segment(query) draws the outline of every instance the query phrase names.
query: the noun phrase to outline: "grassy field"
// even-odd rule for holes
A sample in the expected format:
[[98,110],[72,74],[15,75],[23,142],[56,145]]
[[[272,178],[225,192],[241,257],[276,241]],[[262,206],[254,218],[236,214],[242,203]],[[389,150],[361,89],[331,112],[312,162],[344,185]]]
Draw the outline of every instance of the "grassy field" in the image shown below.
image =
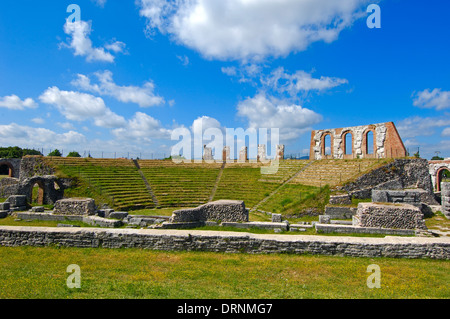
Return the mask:
[[[320,298],[450,298],[450,265],[449,261],[392,259],[384,258],[360,258],[281,254],[267,255],[232,254],[197,252],[165,252],[134,249],[91,249],[40,247],[0,247],[0,299],[17,298],[40,298],[72,299],[93,298],[97,299],[122,298],[138,299],[143,298],[187,298],[191,299],[204,298],[210,299],[237,298],[285,299]],[[72,264],[79,264],[81,272],[81,288],[69,289],[66,285],[68,274],[65,269]],[[379,265],[381,272],[381,288],[369,289],[366,284],[368,276],[367,267],[372,264]]]

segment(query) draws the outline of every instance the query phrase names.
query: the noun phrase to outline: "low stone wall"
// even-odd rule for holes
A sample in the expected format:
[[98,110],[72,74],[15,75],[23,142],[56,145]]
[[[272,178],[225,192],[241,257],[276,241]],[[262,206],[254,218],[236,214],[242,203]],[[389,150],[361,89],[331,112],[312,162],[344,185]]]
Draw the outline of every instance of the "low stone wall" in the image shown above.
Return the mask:
[[55,245],[73,247],[116,248],[139,248],[155,250],[176,251],[202,251],[236,253],[281,253],[335,255],[341,256],[364,257],[422,258],[450,260],[450,238],[420,238],[398,237],[374,238],[322,236],[294,235],[269,235],[229,232],[178,230],[157,230],[78,228],[57,228],[0,226],[0,246],[42,246]]
[[441,185],[441,206],[442,212],[449,220],[450,216],[450,182],[442,182]]
[[357,209],[356,207],[336,206],[327,205],[325,208],[325,215],[327,215],[334,219],[351,219],[356,213]]
[[390,229],[370,227],[363,227],[350,225],[328,224],[315,224],[316,231],[324,233],[339,233],[348,234],[352,233],[369,234],[395,235],[406,236],[414,236],[416,231],[408,229]]
[[93,215],[96,213],[95,200],[88,198],[69,198],[65,199],[58,200],[55,204],[54,209],[54,214],[59,215]]
[[355,214],[353,226],[368,227],[390,228],[399,229],[427,229],[427,228],[423,219],[423,214],[420,209],[412,205],[406,204],[391,204],[359,203],[356,215]]
[[219,200],[213,202],[207,203],[198,207],[190,209],[182,209],[174,211],[170,219],[171,223],[200,222],[210,220],[219,220],[227,222],[248,222],[248,212],[243,201],[231,200]]

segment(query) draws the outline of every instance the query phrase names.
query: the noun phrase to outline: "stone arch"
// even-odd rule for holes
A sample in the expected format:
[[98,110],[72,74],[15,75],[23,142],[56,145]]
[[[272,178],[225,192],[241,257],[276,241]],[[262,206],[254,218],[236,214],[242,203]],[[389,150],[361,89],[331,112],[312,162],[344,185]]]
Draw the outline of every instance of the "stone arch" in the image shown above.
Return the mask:
[[[39,205],[43,205],[45,201],[45,185],[43,181],[39,180],[35,180],[35,181],[30,183],[31,187],[31,197],[29,198],[29,202],[32,203],[36,203]],[[37,191],[35,194],[35,189],[37,186]]]
[[[323,133],[321,141],[321,150],[322,158],[325,159],[331,159],[334,157],[333,154],[333,149],[334,137],[332,133],[328,131],[327,131]],[[329,144],[330,150],[330,154],[328,155],[327,156],[326,149],[328,143],[326,143],[327,136],[329,136],[330,146]]]
[[15,175],[15,169],[14,167],[9,161],[5,160],[0,160],[0,167],[3,166],[7,166],[8,168],[8,177],[14,177]]
[[[347,130],[343,132],[341,136],[342,144],[343,158],[345,159],[354,158],[354,132],[350,130]],[[348,139],[349,135],[351,137],[349,141]]]
[[436,189],[438,192],[441,191],[441,182],[443,178],[443,175],[445,171],[450,172],[450,165],[446,166],[443,166],[437,169],[436,172],[435,181],[436,179]]

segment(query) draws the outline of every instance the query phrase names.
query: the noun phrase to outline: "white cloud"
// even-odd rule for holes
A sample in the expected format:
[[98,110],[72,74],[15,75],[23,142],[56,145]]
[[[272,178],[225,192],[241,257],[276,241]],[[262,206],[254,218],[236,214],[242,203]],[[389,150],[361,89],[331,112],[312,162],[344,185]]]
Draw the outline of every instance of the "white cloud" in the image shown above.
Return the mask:
[[442,110],[450,107],[450,91],[443,91],[440,89],[436,88],[431,91],[428,89],[419,92],[414,95],[413,101],[413,105],[422,108],[436,108],[436,110]]
[[286,0],[282,1],[264,0],[184,0],[174,1],[152,0],[139,0],[140,15],[148,19],[147,31],[151,35],[156,29],[165,34],[169,34],[178,42],[196,50],[208,58],[224,60],[258,60],[271,56],[275,57],[284,56],[292,52],[304,50],[313,42],[322,41],[329,43],[337,39],[340,32],[345,28],[350,26],[358,18],[365,15],[365,6],[368,0]]
[[140,112],[136,112],[133,118],[129,120],[125,126],[120,128],[115,129],[111,132],[120,140],[128,140],[133,141],[133,143],[139,142],[150,143],[154,139],[169,139],[171,131],[162,127],[160,121],[152,117],[147,114]]
[[445,128],[442,132],[441,135],[441,136],[450,137],[450,127]]
[[297,138],[302,134],[311,130],[312,125],[319,123],[322,119],[322,116],[307,108],[268,96],[264,93],[259,93],[254,97],[241,101],[238,105],[238,115],[244,117],[248,120],[248,126],[255,129],[262,128],[280,128],[280,140],[292,140]]
[[164,104],[165,102],[163,98],[154,93],[155,86],[151,81],[145,82],[142,87],[134,86],[118,86],[113,80],[113,75],[111,71],[106,70],[102,72],[96,72],[94,74],[98,80],[98,84],[92,84],[90,78],[82,74],[77,74],[77,79],[72,81],[71,84],[83,90],[100,94],[101,95],[106,95],[111,96],[122,102],[130,102],[138,104],[141,107],[147,107]]
[[70,22],[67,19],[64,28],[64,32],[71,37],[69,44],[62,43],[61,45],[73,49],[75,56],[84,56],[88,62],[100,61],[103,62],[114,62],[115,57],[108,51],[116,53],[122,52],[126,45],[122,42],[118,41],[108,44],[104,47],[94,47],[89,36],[91,32],[91,23],[82,20],[78,21]]
[[427,117],[425,118],[418,116],[407,118],[397,123],[396,126],[401,137],[404,138],[411,138],[419,136],[430,136],[434,134],[436,128],[450,125],[450,118],[437,118]]
[[114,113],[107,107],[102,99],[89,94],[71,91],[63,91],[56,87],[51,87],[46,90],[39,98],[41,102],[55,106],[68,120],[79,121],[85,121],[90,119],[94,120],[95,125],[108,128],[115,128],[123,126],[127,123],[124,118]]
[[21,100],[18,96],[13,94],[13,95],[2,97],[0,97],[0,107],[9,108],[7,109],[16,110],[23,110],[27,108],[37,108],[38,106],[32,98],[26,98],[25,100]]
[[46,128],[35,128],[27,126],[22,126],[15,123],[13,123],[6,125],[0,125],[0,144],[7,145],[26,145],[39,146],[43,145],[47,146],[58,147],[62,145],[78,145],[86,142],[85,136],[75,131],[71,131],[61,134],[56,133]]
[[75,130],[75,128],[72,123],[68,122],[63,122],[65,123],[59,122],[55,123],[60,127],[67,130]]
[[188,56],[185,55],[181,56],[178,55],[176,56],[179,61],[180,61],[183,66],[185,66],[189,65],[189,61],[190,63]]
[[45,119],[38,117],[31,119],[32,122],[38,124],[43,124],[45,123]]
[[105,5],[107,1],[108,0],[90,0],[92,1],[97,5],[103,8]]
[[324,91],[349,82],[345,79],[330,77],[321,76],[320,78],[313,78],[311,74],[301,70],[299,70],[292,74],[287,74],[281,66],[270,73],[272,74],[266,78],[261,80],[264,85],[280,93],[287,93],[291,96],[296,96],[299,92],[318,91]]

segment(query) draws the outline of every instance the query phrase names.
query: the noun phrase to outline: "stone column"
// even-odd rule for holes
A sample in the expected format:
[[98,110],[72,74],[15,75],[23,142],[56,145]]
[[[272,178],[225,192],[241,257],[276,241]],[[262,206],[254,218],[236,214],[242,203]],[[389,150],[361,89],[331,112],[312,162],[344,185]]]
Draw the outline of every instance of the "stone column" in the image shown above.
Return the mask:
[[242,147],[241,148],[239,154],[239,160],[240,162],[244,162],[247,161],[247,148],[248,147],[244,146]]
[[264,144],[260,144],[259,143],[258,148],[257,160],[261,161],[265,161],[266,159],[266,145]]
[[283,160],[284,159],[284,155],[285,145],[276,145],[276,159],[281,160]]
[[214,160],[213,159],[212,152],[212,148],[208,147],[207,148],[205,144],[204,147],[204,149],[203,160],[208,161]]
[[230,146],[226,146],[223,148],[222,159],[225,163],[225,161],[230,161]]
[[445,218],[450,219],[450,182],[442,182],[441,185],[441,199],[442,213],[447,217]]

